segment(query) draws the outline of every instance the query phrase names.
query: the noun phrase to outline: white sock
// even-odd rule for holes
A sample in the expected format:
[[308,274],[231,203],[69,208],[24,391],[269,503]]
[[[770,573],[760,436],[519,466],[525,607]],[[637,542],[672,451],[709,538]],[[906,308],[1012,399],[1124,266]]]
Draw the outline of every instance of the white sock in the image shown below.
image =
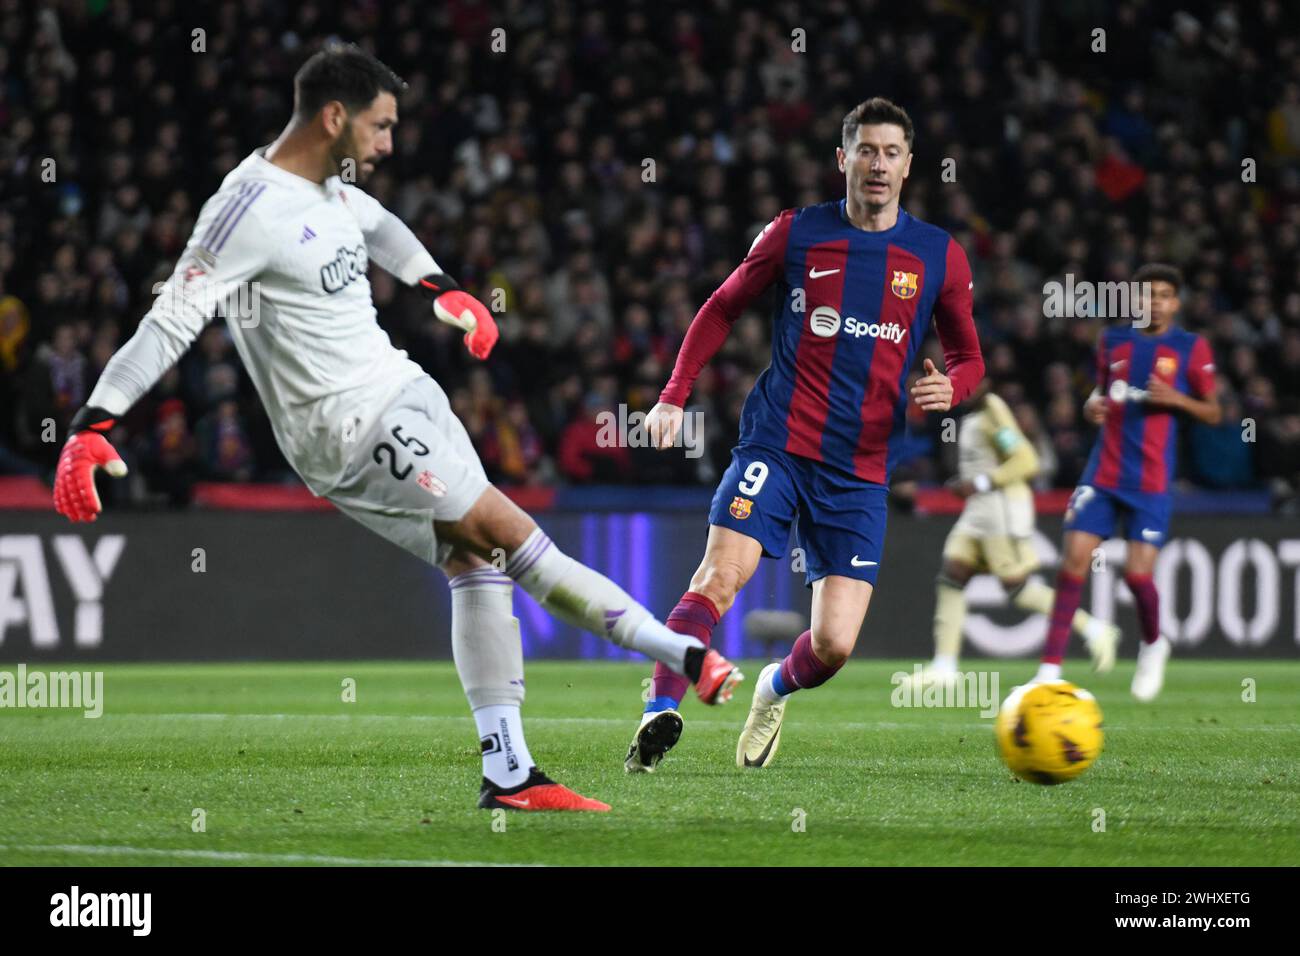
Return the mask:
[[567,623],[579,627],[621,646],[634,649],[663,663],[678,674],[685,674],[684,660],[687,649],[704,647],[698,639],[672,632],[614,582],[561,552],[540,529],[536,529],[507,560],[506,573],[547,611]]
[[956,671],[958,659],[956,655],[944,655],[936,654],[931,665],[931,670],[938,672],[949,673]]
[[755,687],[755,698],[767,705],[778,703],[788,695],[780,695],[773,686],[772,679],[779,671],[779,666],[766,675],[761,675]]
[[456,668],[478,728],[484,777],[505,788],[524,782],[533,763],[526,744],[520,711],[525,696],[523,658],[518,623],[512,612],[513,581],[494,568],[485,565],[451,578],[452,612],[452,651]]
[[1060,679],[1062,666],[1058,663],[1051,663],[1041,662],[1035,678],[1038,681],[1051,681]]
[[497,704],[477,708],[473,712],[480,739],[484,776],[499,786],[508,788],[525,782],[533,763],[524,738],[520,709],[519,705]]
[[[627,646],[631,647],[657,660],[662,661],[679,673],[684,673],[684,656],[688,646],[704,647],[703,642],[672,631],[652,616],[648,616],[637,628]],[[695,642],[690,645],[683,645],[683,639]]]

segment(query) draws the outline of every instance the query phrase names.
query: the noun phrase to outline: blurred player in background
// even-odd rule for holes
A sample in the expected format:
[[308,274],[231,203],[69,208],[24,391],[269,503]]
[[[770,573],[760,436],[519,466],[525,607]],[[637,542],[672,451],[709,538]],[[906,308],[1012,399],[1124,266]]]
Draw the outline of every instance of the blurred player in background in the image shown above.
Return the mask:
[[[216,310],[220,311],[269,416],[277,442],[305,485],[360,523],[443,570],[451,580],[453,657],[479,731],[483,765],[479,807],[530,810],[609,810],[550,780],[533,766],[519,716],[524,694],[522,648],[511,597],[516,583],[559,619],[660,660],[670,672],[698,677],[705,654],[702,642],[670,631],[614,583],[560,552],[527,514],[489,484],[465,429],[452,412],[443,388],[390,342],[378,324],[366,270],[372,261],[430,298],[437,318],[463,329],[470,353],[485,360],[498,337],[494,321],[482,304],[456,286],[406,225],[350,181],[365,178],[391,150],[399,94],[406,86],[390,69],[354,45],[311,56],[295,77],[294,116],[275,142],[250,154],[203,206],[187,247],[151,310],[107,365],[85,407],[76,414],[58,464],[54,494],[57,510],[75,521],[93,521],[101,508],[92,473],[99,467],[118,477],[127,469],[105,437],[113,425],[187,349]],[[255,316],[244,315],[235,303],[256,282]]]
[[[722,345],[739,314],[771,285],[777,288],[771,361],[744,404],[738,446],[713,498],[705,555],[687,590],[668,618],[668,625],[708,643],[713,629],[764,557],[783,557],[796,517],[798,542],[807,557],[806,583],[813,589],[811,628],[797,637],[791,655],[761,671],[735,757],[739,766],[766,767],[776,755],[788,696],[823,684],[841,668],[855,646],[871,597],[884,544],[888,476],[904,432],[905,380],[931,324],[938,330],[948,374],[925,358],[925,374],[912,386],[912,398],[926,411],[944,411],[970,394],[983,375],[984,365],[972,316],[972,281],[966,254],[947,233],[900,210],[899,194],[911,167],[914,128],[908,113],[884,98],[862,102],[844,118],[836,162],[846,181],[846,198],[780,213],[758,236],[741,264],[703,305],[689,327],[669,382],[646,422],[658,447],[669,447],[681,426],[684,404],[699,373]],[[665,668],[656,667],[653,692],[624,762],[628,772],[652,771],[679,737],[684,723],[677,709],[686,683]],[[715,697],[729,691],[730,674]]]
[[1161,690],[1171,643],[1160,634],[1159,597],[1152,578],[1159,547],[1166,541],[1171,509],[1170,480],[1174,472],[1179,414],[1209,425],[1218,425],[1223,415],[1216,396],[1214,357],[1205,338],[1175,326],[1183,278],[1177,267],[1147,263],[1134,274],[1134,281],[1141,284],[1146,322],[1111,326],[1102,331],[1097,352],[1097,386],[1085,405],[1085,415],[1101,428],[1087,465],[1066,511],[1063,556],[1047,638],[1036,681],[1059,679],[1071,622],[1080,602],[1083,579],[1097,548],[1123,524],[1127,546],[1124,579],[1133,595],[1143,638],[1131,687],[1132,696],[1145,702],[1155,698]]
[[[996,393],[989,379],[984,380],[970,399],[958,431],[958,474],[949,481],[949,488],[966,501],[961,514],[948,535],[943,548],[943,562],[937,579],[934,624],[935,657],[920,675],[922,684],[955,682],[966,609],[964,587],[976,573],[995,574],[1014,606],[1029,613],[1051,614],[1055,592],[1039,580],[1029,580],[1040,564],[1032,541],[1035,522],[1034,496],[1029,482],[1039,471],[1039,458],[1005,401]],[[1120,633],[1118,628],[1078,609],[1071,624],[1086,639],[1096,670],[1104,672],[1112,668]]]

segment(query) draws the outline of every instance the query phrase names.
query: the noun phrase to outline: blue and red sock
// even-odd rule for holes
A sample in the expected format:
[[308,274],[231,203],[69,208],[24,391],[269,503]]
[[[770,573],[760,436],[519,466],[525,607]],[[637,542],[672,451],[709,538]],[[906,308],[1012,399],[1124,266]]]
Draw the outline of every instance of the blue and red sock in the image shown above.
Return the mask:
[[[715,605],[709,598],[696,592],[686,591],[664,623],[673,632],[698,638],[707,648],[710,644],[712,632],[720,618]],[[690,686],[689,679],[672,671],[662,663],[656,663],[653,679],[653,696],[646,706],[646,712],[655,712],[677,708]]]
[[844,662],[834,665],[828,665],[818,658],[813,649],[810,629],[806,630],[797,638],[790,654],[783,660],[779,669],[772,676],[772,687],[777,694],[784,696],[801,689],[809,689],[825,683],[842,667]]
[[1151,576],[1126,574],[1124,579],[1134,598],[1144,642],[1148,644],[1154,643],[1159,637],[1159,600],[1158,593]]
[[1074,615],[1079,606],[1081,598],[1083,578],[1061,570],[1057,576],[1054,602],[1049,624],[1045,648],[1041,658],[1041,663],[1061,665],[1068,642]]

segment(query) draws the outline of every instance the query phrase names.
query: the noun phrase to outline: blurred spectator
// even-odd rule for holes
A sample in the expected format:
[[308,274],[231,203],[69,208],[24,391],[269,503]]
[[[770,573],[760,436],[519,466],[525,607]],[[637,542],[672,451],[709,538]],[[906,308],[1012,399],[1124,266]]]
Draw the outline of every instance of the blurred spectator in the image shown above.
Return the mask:
[[26,307],[20,299],[4,291],[3,275],[0,275],[0,373],[11,375],[16,372],[30,331],[30,319]]
[[535,481],[543,450],[540,438],[528,419],[526,408],[520,401],[508,403],[503,414],[497,414],[486,427],[479,443],[484,467],[494,483],[528,484]]
[[[625,481],[630,475],[630,457],[627,447],[619,439],[627,439],[617,429],[618,411],[612,408],[598,395],[593,395],[584,403],[583,410],[565,429],[560,440],[558,460],[560,472],[567,480],[577,483],[599,482],[604,483]],[[614,425],[610,425],[611,415]]]
[[[1189,475],[1197,484],[1214,489],[1246,488],[1252,485],[1255,479],[1252,443],[1243,440],[1243,428],[1240,404],[1233,394],[1221,397],[1223,420],[1217,427],[1194,422],[1189,429],[1190,462]],[[1251,440],[1256,442],[1258,437],[1252,435]]]
[[57,457],[58,445],[41,437],[49,421],[54,423],[56,436],[66,435],[67,424],[88,395],[87,378],[87,359],[77,347],[76,330],[71,324],[64,323],[55,328],[51,342],[40,345],[27,372],[22,406],[25,432],[40,442],[35,447],[38,459],[48,465]]
[[249,481],[255,471],[251,444],[239,415],[237,403],[231,398],[219,402],[213,410],[199,421],[196,427],[196,440],[205,476],[211,480],[226,481]]
[[1259,456],[1262,472],[1273,480],[1274,490],[1279,496],[1295,496],[1300,490],[1300,405],[1292,401],[1282,414],[1266,422],[1259,437],[1260,447]]
[[191,487],[195,478],[196,444],[190,432],[184,404],[179,398],[171,398],[161,403],[157,410],[149,450],[149,465],[151,484],[165,495],[170,504],[178,506],[188,502]]

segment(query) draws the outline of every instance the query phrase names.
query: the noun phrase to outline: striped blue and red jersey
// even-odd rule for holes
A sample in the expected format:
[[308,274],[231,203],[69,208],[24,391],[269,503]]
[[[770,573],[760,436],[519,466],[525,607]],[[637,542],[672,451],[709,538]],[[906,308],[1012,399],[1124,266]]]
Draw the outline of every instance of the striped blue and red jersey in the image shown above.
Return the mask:
[[739,439],[822,462],[870,482],[885,484],[902,445],[908,396],[904,384],[923,339],[933,323],[944,351],[946,373],[952,381],[954,406],[970,394],[983,376],[984,364],[972,315],[972,279],[965,251],[945,231],[899,210],[897,224],[878,233],[859,229],[847,219],[844,199],[781,212],[755,240],[747,256],[699,310],[687,333],[661,402],[682,406],[700,372],[722,344],[736,318],[759,295],[774,284],[779,294],[773,317],[771,362],[744,403]]
[[1179,391],[1201,399],[1211,395],[1216,385],[1213,353],[1204,337],[1174,326],[1159,335],[1148,334],[1129,325],[1104,328],[1098,345],[1096,370],[1098,391],[1109,399],[1108,413],[1080,483],[1110,489],[1164,494],[1174,472],[1178,418],[1173,410],[1148,403],[1146,388],[1152,376],[1160,378]]

